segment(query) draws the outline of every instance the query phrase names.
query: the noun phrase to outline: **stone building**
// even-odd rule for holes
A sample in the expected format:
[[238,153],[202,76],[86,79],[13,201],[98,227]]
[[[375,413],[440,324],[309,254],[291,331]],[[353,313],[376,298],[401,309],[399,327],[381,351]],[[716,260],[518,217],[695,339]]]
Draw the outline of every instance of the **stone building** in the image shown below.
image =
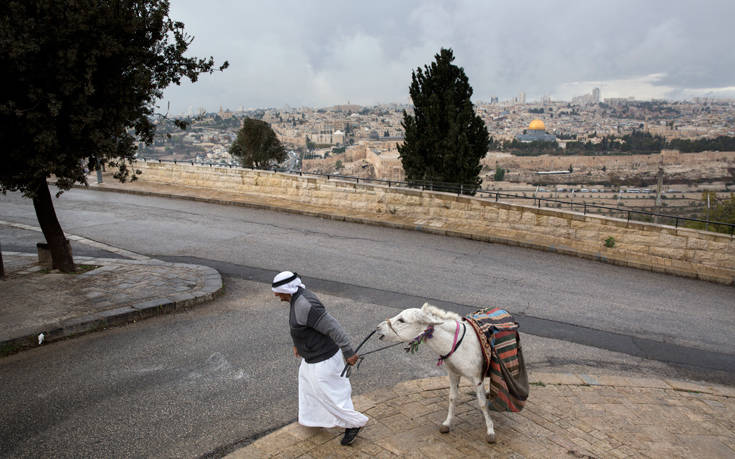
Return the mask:
[[556,136],[547,133],[543,121],[538,119],[534,119],[523,133],[516,136],[516,139],[521,142],[556,142]]

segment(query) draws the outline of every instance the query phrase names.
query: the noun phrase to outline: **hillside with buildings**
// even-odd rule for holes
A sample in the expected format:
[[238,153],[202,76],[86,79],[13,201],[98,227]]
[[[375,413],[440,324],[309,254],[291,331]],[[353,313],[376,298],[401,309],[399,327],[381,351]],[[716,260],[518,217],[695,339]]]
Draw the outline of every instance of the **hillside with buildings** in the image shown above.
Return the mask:
[[[483,164],[483,188],[512,188],[511,184],[548,185],[575,184],[614,187],[652,187],[662,169],[666,185],[685,185],[695,192],[702,187],[716,188],[721,191],[733,190],[735,183],[735,152],[716,151],[688,153],[658,149],[639,155],[634,148],[624,154],[611,154],[605,141],[641,133],[671,142],[677,139],[710,139],[722,136],[735,136],[735,100],[637,101],[629,99],[600,99],[598,90],[568,102],[555,102],[547,98],[537,103],[526,103],[524,96],[507,102],[498,102],[496,98],[476,104],[476,111],[484,121],[493,140]],[[348,104],[317,109],[292,107],[233,111],[220,109],[218,113],[205,113],[189,118],[191,125],[185,132],[177,128],[168,120],[159,120],[158,133],[153,146],[140,146],[139,156],[154,159],[185,161],[233,166],[238,164],[227,152],[244,118],[253,117],[269,122],[289,153],[289,160],[282,167],[307,172],[399,181],[405,178],[397,148],[403,137],[401,124],[403,110],[411,110],[411,106],[391,104],[366,107]],[[572,147],[584,144],[588,147],[584,155],[570,155]],[[497,168],[505,170],[503,182],[493,182]],[[512,154],[514,148],[523,154]]]

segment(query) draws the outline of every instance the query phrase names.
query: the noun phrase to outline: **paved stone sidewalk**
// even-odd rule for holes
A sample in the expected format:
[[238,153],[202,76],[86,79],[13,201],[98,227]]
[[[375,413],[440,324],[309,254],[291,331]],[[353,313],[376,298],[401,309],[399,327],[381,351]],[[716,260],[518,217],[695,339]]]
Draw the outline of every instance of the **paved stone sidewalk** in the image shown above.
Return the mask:
[[531,395],[522,413],[492,413],[498,443],[490,445],[484,441],[484,422],[469,382],[464,381],[457,404],[457,415],[452,431],[447,434],[439,434],[439,426],[445,417],[448,400],[448,379],[444,377],[408,381],[391,388],[354,397],[356,408],[369,416],[370,421],[350,448],[339,445],[343,429],[306,428],[295,423],[274,432],[227,456],[231,459],[277,457],[323,458],[328,457],[415,457],[419,458],[490,457],[534,458],[681,457],[735,458],[735,388],[721,386],[707,386],[672,380],[545,373],[531,373]]
[[0,355],[38,345],[38,335],[43,332],[45,343],[114,325],[119,325],[211,300],[222,290],[222,280],[218,271],[205,266],[169,263],[148,258],[133,260],[75,256],[75,264],[95,267],[81,274],[67,274],[44,270],[37,264],[37,255],[11,252],[2,252],[7,277],[0,282],[2,301],[0,308]]

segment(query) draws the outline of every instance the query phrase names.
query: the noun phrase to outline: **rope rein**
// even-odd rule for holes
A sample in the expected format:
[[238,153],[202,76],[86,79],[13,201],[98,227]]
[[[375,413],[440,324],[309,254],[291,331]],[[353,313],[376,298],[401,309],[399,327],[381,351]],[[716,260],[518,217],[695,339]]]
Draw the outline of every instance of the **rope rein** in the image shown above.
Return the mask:
[[[374,330],[364,338],[362,342],[359,344],[355,350],[355,354],[357,354],[357,352],[365,343],[371,337],[376,333],[377,329],[375,330]],[[349,378],[351,371],[350,365],[346,363],[344,368],[340,375],[342,377],[346,375]],[[360,364],[362,359],[363,358],[359,357],[357,364],[359,368],[359,362]]]
[[[429,325],[423,332],[410,341],[404,351],[412,354],[418,352],[420,344],[433,337],[434,329],[434,325]],[[445,360],[453,354],[461,344],[466,333],[466,325],[462,322],[463,330],[462,336],[457,340],[460,322],[455,320],[456,326],[452,347],[447,354],[439,357],[437,366],[441,366]],[[363,353],[359,357],[354,367],[358,370],[364,358],[364,356],[397,346],[404,343],[399,342]],[[352,366],[346,364],[340,376],[349,378],[352,371]],[[377,330],[373,330],[358,346],[355,350],[356,355],[358,351]],[[400,338],[400,336],[391,324],[390,319],[386,319],[387,325],[394,334]]]

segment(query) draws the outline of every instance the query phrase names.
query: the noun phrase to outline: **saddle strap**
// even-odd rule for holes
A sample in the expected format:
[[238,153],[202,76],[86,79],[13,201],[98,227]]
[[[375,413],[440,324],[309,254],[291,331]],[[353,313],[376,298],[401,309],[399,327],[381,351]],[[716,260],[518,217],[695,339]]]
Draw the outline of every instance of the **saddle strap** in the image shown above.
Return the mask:
[[516,331],[517,355],[519,371],[517,375],[513,376],[511,372],[507,369],[502,359],[498,357],[498,360],[501,371],[509,392],[511,395],[519,400],[524,401],[528,398],[529,390],[529,386],[527,373],[522,351],[519,334]]

